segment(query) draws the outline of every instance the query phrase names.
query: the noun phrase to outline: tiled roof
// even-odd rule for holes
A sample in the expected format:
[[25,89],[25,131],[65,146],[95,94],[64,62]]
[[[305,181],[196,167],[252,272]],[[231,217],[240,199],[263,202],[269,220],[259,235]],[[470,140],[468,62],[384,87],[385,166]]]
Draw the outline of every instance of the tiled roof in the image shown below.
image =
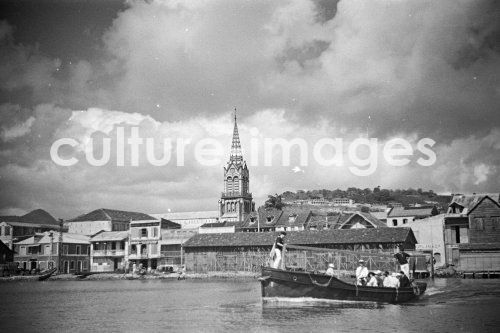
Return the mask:
[[20,221],[21,217],[19,216],[0,216],[0,222],[11,222]]
[[[57,232],[44,232],[42,237],[38,236],[33,236],[22,241],[15,243],[17,245],[42,244],[58,243],[59,238],[59,233]],[[63,243],[85,244],[89,244],[90,238],[89,236],[78,234],[63,233],[62,235],[63,239]],[[52,242],[50,235],[52,233]]]
[[338,213],[340,214],[333,215],[313,214],[310,219],[308,223],[308,228],[312,228],[314,227],[321,230],[328,224],[328,228],[332,229],[336,228],[348,219],[351,215],[349,212],[348,214],[342,213]]
[[[31,228],[48,228],[54,230],[59,230],[60,226],[59,225],[51,224],[40,224],[36,223],[20,222],[5,222],[12,226],[24,227]],[[68,229],[63,227],[63,230]]]
[[383,228],[387,227],[386,223],[383,222],[379,220],[373,216],[369,213],[361,212],[356,212],[351,215],[346,221],[339,226],[339,228],[340,228],[350,222],[355,216],[359,216],[369,223],[375,228]]
[[200,226],[202,228],[215,228],[226,227],[226,222],[215,222],[213,223],[206,223]]
[[417,208],[405,209],[401,207],[395,207],[391,209],[387,215],[388,218],[393,217],[413,217],[411,216],[420,217],[426,217],[430,216],[435,215],[433,211],[435,210],[435,207],[427,207]]
[[105,231],[97,234],[91,237],[90,240],[91,242],[102,241],[122,241],[128,238],[128,231]]
[[[333,229],[317,231],[296,231],[287,233],[286,242],[295,245],[316,245],[339,244],[387,243],[399,243],[410,242],[417,243],[413,234],[410,228],[370,228],[368,229]],[[185,248],[204,247],[220,247],[271,246],[273,243],[278,233],[263,232],[259,233],[249,232],[240,232],[238,233],[197,234],[187,241],[184,245]]]
[[44,224],[53,224],[57,225],[59,224],[57,220],[51,215],[49,213],[42,209],[36,209],[21,217],[21,222],[31,223]]
[[154,220],[155,218],[144,213],[124,211],[101,208],[93,211],[87,214],[81,215],[75,218],[68,220],[68,222],[73,222],[96,221],[119,221],[142,220]]
[[276,224],[277,227],[293,227],[298,226],[296,227],[301,227],[306,225],[312,214],[311,209],[306,209],[299,207],[291,207],[285,206],[281,215]]
[[500,202],[500,194],[498,193],[479,193],[481,194],[463,195],[454,195],[449,205],[450,206],[453,204],[457,204],[463,207],[469,211],[470,210],[486,196],[490,197],[493,201]]

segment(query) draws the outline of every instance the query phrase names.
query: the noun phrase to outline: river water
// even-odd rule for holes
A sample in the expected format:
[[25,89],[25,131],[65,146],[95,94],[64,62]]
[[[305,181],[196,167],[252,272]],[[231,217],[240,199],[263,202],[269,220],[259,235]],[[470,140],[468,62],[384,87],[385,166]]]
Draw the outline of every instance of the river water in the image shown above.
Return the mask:
[[437,279],[430,282],[425,296],[417,301],[401,305],[366,303],[345,303],[280,300],[262,302],[259,282],[255,280],[149,280],[16,282],[0,283],[0,332],[92,332],[99,331],[122,332],[380,332],[500,332],[500,280],[481,280]]

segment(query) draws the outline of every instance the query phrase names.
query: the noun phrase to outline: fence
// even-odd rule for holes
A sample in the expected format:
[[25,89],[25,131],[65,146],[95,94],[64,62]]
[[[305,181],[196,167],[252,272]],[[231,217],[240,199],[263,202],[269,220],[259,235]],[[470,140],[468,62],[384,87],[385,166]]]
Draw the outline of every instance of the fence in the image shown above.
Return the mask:
[[[331,249],[323,249],[319,248],[288,245],[284,260],[285,266],[301,268],[308,271],[322,271],[326,270],[328,263],[334,263],[336,269],[339,275],[349,275],[355,272],[359,259],[364,259],[369,270],[394,271],[398,270],[398,265],[395,260],[392,252],[367,252]],[[186,258],[187,270],[195,272],[202,273],[213,271],[234,271],[259,272],[261,266],[268,265],[270,259],[268,251],[243,251],[239,252],[200,252],[186,254]],[[419,266],[425,266],[425,256],[417,253],[412,253],[412,260],[418,264],[417,269],[426,269]],[[410,263],[410,270],[413,266],[412,261]]]

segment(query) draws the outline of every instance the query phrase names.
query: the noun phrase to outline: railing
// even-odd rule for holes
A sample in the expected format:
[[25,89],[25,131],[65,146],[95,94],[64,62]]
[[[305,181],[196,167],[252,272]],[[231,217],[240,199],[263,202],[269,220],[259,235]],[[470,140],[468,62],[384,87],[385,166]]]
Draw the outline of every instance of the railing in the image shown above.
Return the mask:
[[95,250],[94,249],[93,254],[94,257],[99,256],[125,256],[125,250]]
[[131,253],[129,256],[130,259],[148,259],[149,257],[150,256],[146,253]]
[[178,251],[161,251],[161,257],[179,257],[181,256],[181,252],[180,250]]
[[252,193],[247,193],[243,194],[240,192],[221,192],[221,197],[224,198],[241,197],[246,197],[250,198],[252,197]]

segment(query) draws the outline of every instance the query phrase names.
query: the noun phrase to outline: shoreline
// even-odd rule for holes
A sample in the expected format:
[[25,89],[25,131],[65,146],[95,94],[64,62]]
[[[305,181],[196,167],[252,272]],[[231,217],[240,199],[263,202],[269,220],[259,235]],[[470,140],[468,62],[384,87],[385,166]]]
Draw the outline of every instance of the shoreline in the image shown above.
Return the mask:
[[[104,273],[102,274],[95,274],[82,278],[77,275],[71,274],[61,274],[52,276],[44,281],[94,281],[117,280],[177,280],[180,275],[176,273],[168,274],[146,274],[146,275],[115,273]],[[211,272],[207,273],[186,273],[184,279],[189,280],[222,279],[229,279],[233,280],[244,279],[257,279],[260,275],[260,273],[254,272]],[[15,282],[38,282],[39,275],[18,275],[20,276],[0,277],[0,283]]]

